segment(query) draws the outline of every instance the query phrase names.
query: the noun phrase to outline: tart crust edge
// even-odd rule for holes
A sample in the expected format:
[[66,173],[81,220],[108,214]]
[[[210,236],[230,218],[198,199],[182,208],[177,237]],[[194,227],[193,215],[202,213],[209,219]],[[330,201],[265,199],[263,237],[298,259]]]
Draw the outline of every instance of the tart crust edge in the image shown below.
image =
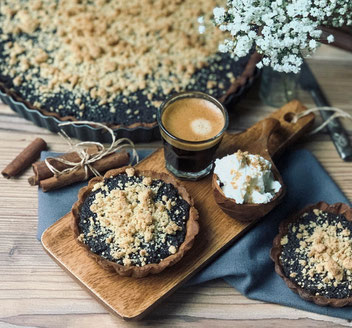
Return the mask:
[[141,278],[151,274],[155,274],[159,273],[168,267],[173,265],[179,261],[189,249],[193,246],[194,240],[199,231],[198,216],[199,218],[198,212],[194,206],[193,200],[184,187],[177,182],[175,178],[168,174],[164,173],[159,173],[154,171],[140,170],[134,167],[135,175],[141,175],[150,177],[153,179],[160,179],[167,183],[171,183],[177,190],[179,194],[190,206],[189,213],[189,217],[186,224],[186,233],[184,241],[180,245],[176,253],[167,257],[158,263],[152,263],[139,267],[131,265],[122,265],[112,261],[110,261],[92,252],[86,244],[85,244],[77,239],[80,234],[78,223],[80,219],[80,210],[86,198],[91,192],[95,184],[102,181],[106,178],[119,175],[132,166],[126,166],[121,168],[107,171],[103,177],[95,177],[90,180],[88,186],[81,188],[78,193],[78,199],[73,205],[71,211],[72,220],[71,225],[74,235],[74,237],[79,246],[84,248],[89,256],[95,260],[99,264],[106,269],[110,271],[115,272],[122,276],[128,276],[137,278]]
[[[224,102],[230,95],[234,94],[250,80],[254,77],[257,62],[260,60],[260,56],[256,53],[253,53],[249,58],[248,62],[247,62],[243,71],[230,86],[219,99],[220,102]],[[61,122],[75,122],[80,120],[73,116],[62,116],[55,112],[51,112],[45,109],[39,108],[35,106],[12,90],[6,87],[4,83],[0,81],[0,90],[13,100],[22,104],[27,109],[35,110],[47,117],[52,117],[56,119]],[[120,129],[122,128],[132,130],[130,129],[143,128],[152,129],[158,125],[156,120],[150,123],[144,122],[137,122],[127,125],[116,123],[98,122],[106,125],[112,129]],[[89,126],[94,128],[94,121]]]
[[336,298],[329,298],[319,295],[313,295],[296,284],[285,275],[279,258],[282,250],[281,241],[282,237],[288,233],[288,225],[291,223],[298,222],[301,216],[306,212],[316,209],[339,215],[343,215],[347,220],[352,222],[352,208],[347,205],[348,204],[338,202],[331,205],[322,201],[315,204],[311,204],[305,207],[297,213],[293,214],[289,218],[282,221],[279,226],[279,232],[273,240],[273,245],[270,251],[270,256],[275,264],[275,271],[284,281],[289,288],[303,299],[314,303],[321,306],[331,306],[337,308],[352,305],[352,297],[340,299]]

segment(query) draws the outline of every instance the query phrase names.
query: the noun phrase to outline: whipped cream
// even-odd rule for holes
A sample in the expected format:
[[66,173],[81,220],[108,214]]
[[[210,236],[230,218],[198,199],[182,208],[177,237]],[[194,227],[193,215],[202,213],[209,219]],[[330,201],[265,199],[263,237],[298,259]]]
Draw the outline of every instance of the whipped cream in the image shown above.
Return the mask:
[[239,150],[235,153],[224,157],[215,161],[215,167],[214,172],[218,177],[218,182],[226,197],[233,199],[239,204],[248,203],[268,203],[281,188],[281,184],[275,180],[271,169],[272,165],[269,161],[259,155],[253,155]]

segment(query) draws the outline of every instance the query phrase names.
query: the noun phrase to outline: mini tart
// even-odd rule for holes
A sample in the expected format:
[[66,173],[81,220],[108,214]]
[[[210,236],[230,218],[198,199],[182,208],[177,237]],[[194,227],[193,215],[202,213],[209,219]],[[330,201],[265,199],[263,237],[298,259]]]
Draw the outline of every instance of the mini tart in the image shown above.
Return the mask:
[[104,176],[91,179],[88,185],[79,191],[78,200],[72,207],[72,225],[75,238],[79,245],[85,248],[90,256],[106,269],[114,270],[121,276],[143,277],[149,274],[156,274],[179,261],[192,246],[199,229],[198,221],[198,212],[193,205],[193,201],[185,188],[178,184],[176,180],[168,174],[151,171],[143,171],[130,167],[122,168],[108,171]]
[[288,287],[302,298],[322,306],[344,307],[352,304],[352,210],[347,204],[337,203],[330,205],[324,202],[308,206],[280,224],[279,233],[274,240],[270,255],[275,264],[275,271],[284,280]]

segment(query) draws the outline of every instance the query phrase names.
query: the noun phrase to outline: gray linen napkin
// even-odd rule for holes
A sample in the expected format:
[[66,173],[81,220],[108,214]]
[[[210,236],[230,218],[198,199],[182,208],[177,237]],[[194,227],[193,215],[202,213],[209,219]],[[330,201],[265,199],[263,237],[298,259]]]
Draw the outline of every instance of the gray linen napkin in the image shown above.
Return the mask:
[[[248,298],[280,304],[321,314],[352,320],[352,309],[348,307],[338,309],[330,307],[321,307],[303,300],[289,289],[283,281],[274,271],[274,265],[269,255],[273,239],[278,232],[278,226],[281,220],[287,218],[290,214],[299,210],[308,204],[323,201],[330,203],[341,202],[350,203],[312,154],[304,149],[287,154],[280,160],[277,166],[287,187],[287,193],[284,200],[275,210],[270,213],[231,247],[194,277],[187,285],[202,283],[211,279],[222,278]],[[88,182],[83,182],[55,191],[44,193],[39,189],[38,203],[38,240],[44,230],[68,212],[76,200],[78,190]],[[152,150],[139,150],[140,159],[146,157]],[[42,152],[42,158],[53,154],[49,152]]]

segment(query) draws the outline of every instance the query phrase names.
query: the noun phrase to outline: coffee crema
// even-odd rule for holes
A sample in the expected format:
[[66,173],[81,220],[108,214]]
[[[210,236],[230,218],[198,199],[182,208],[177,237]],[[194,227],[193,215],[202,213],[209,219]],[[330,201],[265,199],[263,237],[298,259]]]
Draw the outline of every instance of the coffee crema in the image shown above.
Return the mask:
[[204,141],[213,138],[221,132],[225,124],[225,118],[220,108],[210,101],[198,98],[185,98],[176,101],[167,106],[162,115],[162,122],[166,130],[171,134],[177,138],[193,142]]

